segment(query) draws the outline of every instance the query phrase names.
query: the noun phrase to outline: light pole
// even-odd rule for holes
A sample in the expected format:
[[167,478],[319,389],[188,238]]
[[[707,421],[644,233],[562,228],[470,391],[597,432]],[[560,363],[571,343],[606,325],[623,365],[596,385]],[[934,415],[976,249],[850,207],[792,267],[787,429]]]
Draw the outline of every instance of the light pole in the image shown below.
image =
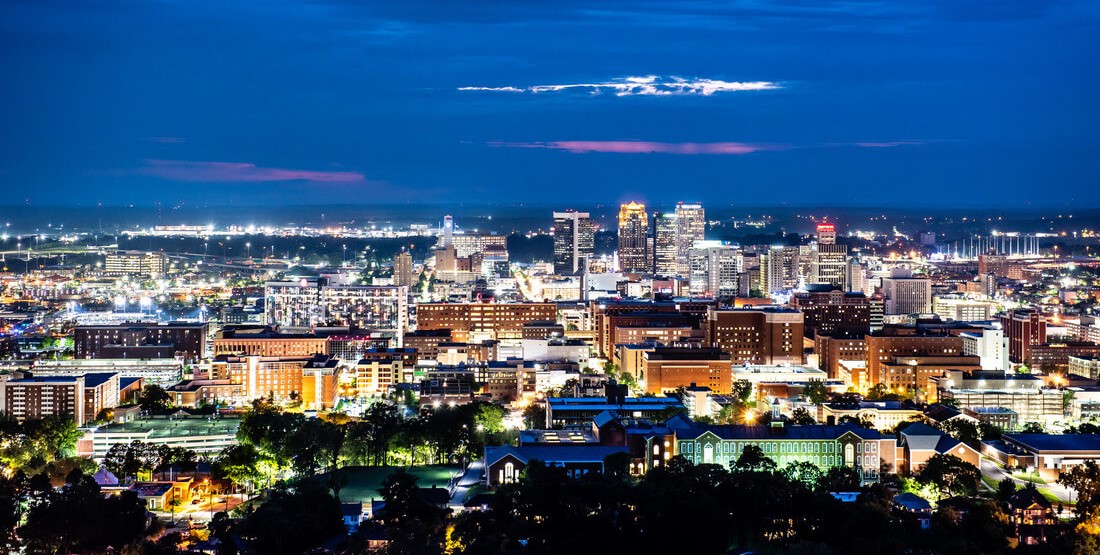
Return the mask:
[[342,259],[342,266],[346,266],[346,255],[347,247],[345,243],[344,245],[342,245],[343,252]]
[[246,259],[247,257],[250,261],[250,248],[251,244],[250,242],[246,242]]

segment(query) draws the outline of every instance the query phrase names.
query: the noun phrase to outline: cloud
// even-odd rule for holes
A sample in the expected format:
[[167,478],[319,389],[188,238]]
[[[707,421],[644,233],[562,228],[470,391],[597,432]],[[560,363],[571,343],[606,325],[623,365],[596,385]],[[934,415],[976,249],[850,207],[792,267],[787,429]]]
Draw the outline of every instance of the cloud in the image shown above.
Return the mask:
[[930,141],[918,140],[898,140],[894,141],[872,142],[860,142],[854,143],[854,146],[866,148],[888,148],[902,146],[918,146],[928,144]]
[[136,173],[174,181],[238,183],[281,182],[302,181],[312,183],[343,184],[364,182],[365,178],[362,173],[347,171],[327,171],[305,170],[264,167],[249,163],[149,159],[145,161],[146,165],[136,170]]
[[459,91],[505,92],[516,93],[534,93],[557,92],[573,90],[586,91],[593,95],[605,92],[610,92],[617,96],[658,96],[691,95],[711,96],[716,93],[727,92],[771,90],[782,88],[779,84],[767,81],[755,81],[745,82],[698,78],[689,79],[673,76],[665,77],[650,75],[619,78],[603,82],[564,84],[538,85],[522,87],[512,86],[472,86],[458,87]]
[[490,142],[490,146],[514,148],[528,148],[558,150],[574,153],[622,153],[627,154],[654,153],[692,155],[704,154],[715,155],[740,155],[769,150],[783,150],[790,147],[784,145],[744,143],[738,142],[721,142],[703,143],[681,142],[677,143],[645,141],[619,140],[617,141],[563,141],[541,142]]
[[918,146],[936,142],[924,140],[903,140],[872,142],[833,143],[798,145],[773,143],[725,142],[666,142],[631,140],[571,140],[569,141],[517,142],[496,141],[488,142],[488,146],[497,147],[558,150],[577,154],[588,153],[648,154],[653,153],[687,155],[742,155],[765,151],[778,151],[811,148],[885,148],[905,146]]

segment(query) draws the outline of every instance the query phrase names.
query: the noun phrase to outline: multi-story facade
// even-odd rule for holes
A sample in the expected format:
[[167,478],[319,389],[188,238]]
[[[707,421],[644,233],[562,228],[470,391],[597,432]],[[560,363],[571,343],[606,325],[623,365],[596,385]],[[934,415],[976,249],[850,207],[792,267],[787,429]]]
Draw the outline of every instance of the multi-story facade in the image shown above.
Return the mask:
[[912,359],[919,357],[958,357],[962,355],[963,341],[960,337],[949,335],[916,334],[912,335],[894,335],[882,332],[865,335],[866,353],[866,383],[852,384],[858,387],[869,387],[887,381],[887,364],[893,364],[900,357],[908,357]]
[[659,348],[643,352],[644,380],[646,393],[657,394],[670,393],[682,387],[687,387],[693,384],[709,387],[711,391],[722,393],[730,392],[731,386],[731,365],[729,355],[718,349],[698,348]]
[[677,205],[675,212],[677,223],[676,239],[677,275],[683,278],[688,278],[690,273],[689,252],[696,242],[705,240],[706,222],[705,211],[702,205],[698,203],[681,203]]
[[173,358],[163,358],[161,359],[83,359],[48,361],[50,360],[39,360],[34,362],[32,369],[34,376],[72,376],[93,373],[116,373],[121,378],[139,378],[148,384],[166,387],[179,382],[182,376],[183,364],[180,360]]
[[412,257],[410,253],[406,251],[398,254],[394,256],[393,267],[393,285],[400,287],[411,287],[416,283],[417,277],[414,273]]
[[587,263],[594,251],[595,226],[589,213],[571,211],[553,212],[554,224],[554,273],[561,275],[572,275],[585,270]]
[[0,381],[0,404],[5,415],[21,422],[30,419],[39,419],[49,416],[72,416],[79,427],[93,420],[103,409],[116,407],[119,403],[119,376],[115,373],[89,373],[84,375],[19,377]]
[[417,330],[450,330],[454,341],[465,342],[474,337],[484,336],[485,339],[522,339],[523,326],[531,322],[548,321],[557,321],[557,305],[553,303],[423,303],[417,305]]
[[839,377],[840,373],[839,369],[841,361],[865,360],[867,351],[865,335],[861,335],[857,337],[845,337],[841,336],[831,337],[819,333],[815,338],[815,352],[818,357],[818,368],[825,371],[830,379],[835,379]]
[[892,272],[890,277],[882,277],[882,290],[885,303],[885,315],[919,314],[930,313],[932,309],[931,280],[927,278],[914,278],[908,270],[897,269]]
[[421,329],[414,331],[404,333],[404,344],[405,348],[416,349],[418,360],[436,360],[440,352],[439,348],[440,344],[453,342],[453,337],[450,329]]
[[[300,400],[307,408],[323,408],[330,407],[335,396],[336,382],[336,361],[324,355],[309,357],[222,356],[214,358],[207,379],[216,380],[227,380],[231,383],[241,385],[246,402],[269,396],[276,402],[283,403]],[[310,384],[305,383],[307,375]]]
[[1100,357],[1092,356],[1093,357],[1081,356],[1069,356],[1067,362],[1067,370],[1069,374],[1083,377],[1094,381],[1100,379]]
[[339,286],[329,285],[322,279],[303,279],[295,282],[268,282],[265,286],[265,320],[268,325],[291,328],[311,328],[319,326],[346,326],[355,330],[373,330],[394,332],[398,337],[408,328],[408,286]]
[[892,464],[896,459],[896,440],[879,432],[854,426],[834,426],[820,425],[773,428],[762,426],[710,426],[694,424],[676,428],[677,454],[696,464],[715,464],[726,467],[737,461],[747,446],[755,446],[781,468],[795,462],[807,462],[823,470],[846,466],[857,469],[863,482],[876,482],[880,480],[880,472],[883,461]]
[[808,285],[807,291],[794,293],[791,298],[791,307],[803,312],[806,337],[810,338],[819,335],[852,337],[865,335],[870,332],[870,303],[866,296],[861,293],[845,293],[843,289],[833,285]]
[[787,364],[803,364],[805,360],[803,351],[804,319],[800,311],[784,307],[769,306],[723,310],[708,309],[705,326],[705,343],[711,347],[720,349],[730,355],[733,364],[738,365],[746,363],[772,365]]
[[651,265],[648,245],[649,229],[648,215],[644,205],[633,202],[621,205],[618,217],[618,247],[619,267],[623,273],[643,273],[649,271]]
[[677,249],[678,225],[679,221],[675,213],[663,213],[659,212],[654,214],[653,223],[654,230],[653,273],[659,276],[670,277],[676,276],[678,272],[678,253]]
[[168,263],[167,256],[163,253],[118,251],[118,252],[106,255],[104,265],[104,274],[111,276],[121,276],[154,279],[165,275],[168,269]]
[[822,223],[817,226],[817,240],[811,252],[811,267],[809,283],[831,285],[845,289],[847,269],[847,245],[836,244],[836,229],[833,223]]
[[1029,360],[1032,345],[1046,344],[1046,318],[1040,311],[1033,309],[1016,309],[1000,314],[999,317],[1004,334],[1009,346],[1009,361],[1013,363],[1023,363]]
[[319,354],[329,354],[329,343],[326,337],[310,334],[281,334],[266,330],[222,330],[213,341],[215,356],[230,355],[272,357],[308,357]]
[[799,247],[790,247],[776,246],[768,249],[766,253],[760,254],[760,288],[764,294],[778,293],[795,289],[799,284],[802,276],[801,267],[801,256]]
[[739,248],[716,241],[699,241],[689,251],[690,267],[689,290],[692,295],[722,299],[729,299],[737,296],[739,289],[739,278],[743,265],[742,256]]
[[87,325],[74,327],[74,358],[170,358],[176,356],[190,360],[200,359],[209,356],[208,343],[213,327],[205,323],[172,322],[166,323],[130,323],[115,325]]
[[1100,357],[1100,345],[1086,342],[1061,342],[1057,343],[1049,342],[1047,343],[1030,345],[1028,349],[1029,353],[1026,362],[1030,368],[1048,373],[1064,373],[1068,370],[1070,357]]

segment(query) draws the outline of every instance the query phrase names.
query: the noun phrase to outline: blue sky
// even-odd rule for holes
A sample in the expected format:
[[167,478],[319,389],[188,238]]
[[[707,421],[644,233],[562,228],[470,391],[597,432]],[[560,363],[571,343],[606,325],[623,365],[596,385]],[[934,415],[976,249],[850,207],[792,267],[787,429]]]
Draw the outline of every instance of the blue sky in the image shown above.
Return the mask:
[[579,204],[638,198],[655,204],[687,199],[747,205],[1007,207],[1098,206],[1100,5],[1082,1],[692,1],[528,2],[487,0],[256,2],[125,0],[113,2],[0,1],[0,204],[265,204],[465,202]]

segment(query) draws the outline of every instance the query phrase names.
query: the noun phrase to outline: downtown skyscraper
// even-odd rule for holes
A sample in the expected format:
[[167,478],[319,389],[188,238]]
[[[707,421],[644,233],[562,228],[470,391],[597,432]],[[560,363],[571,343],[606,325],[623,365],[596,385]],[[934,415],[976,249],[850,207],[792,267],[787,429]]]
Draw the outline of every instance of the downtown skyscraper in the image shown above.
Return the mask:
[[622,272],[631,273],[644,273],[650,271],[650,258],[648,245],[649,233],[648,215],[644,205],[633,202],[621,205],[618,217],[618,239],[619,267]]
[[678,220],[675,213],[657,212],[653,216],[654,239],[653,262],[653,271],[656,275],[666,277],[676,276],[678,271],[677,254],[677,242]]
[[704,207],[699,203],[687,203],[679,202],[675,211],[677,223],[676,240],[676,252],[677,266],[676,275],[683,278],[689,278],[691,273],[690,260],[690,251],[695,242],[705,240],[706,221]]
[[594,226],[589,213],[569,210],[563,212],[554,212],[554,273],[561,275],[571,275],[584,270],[587,262],[594,252]]

